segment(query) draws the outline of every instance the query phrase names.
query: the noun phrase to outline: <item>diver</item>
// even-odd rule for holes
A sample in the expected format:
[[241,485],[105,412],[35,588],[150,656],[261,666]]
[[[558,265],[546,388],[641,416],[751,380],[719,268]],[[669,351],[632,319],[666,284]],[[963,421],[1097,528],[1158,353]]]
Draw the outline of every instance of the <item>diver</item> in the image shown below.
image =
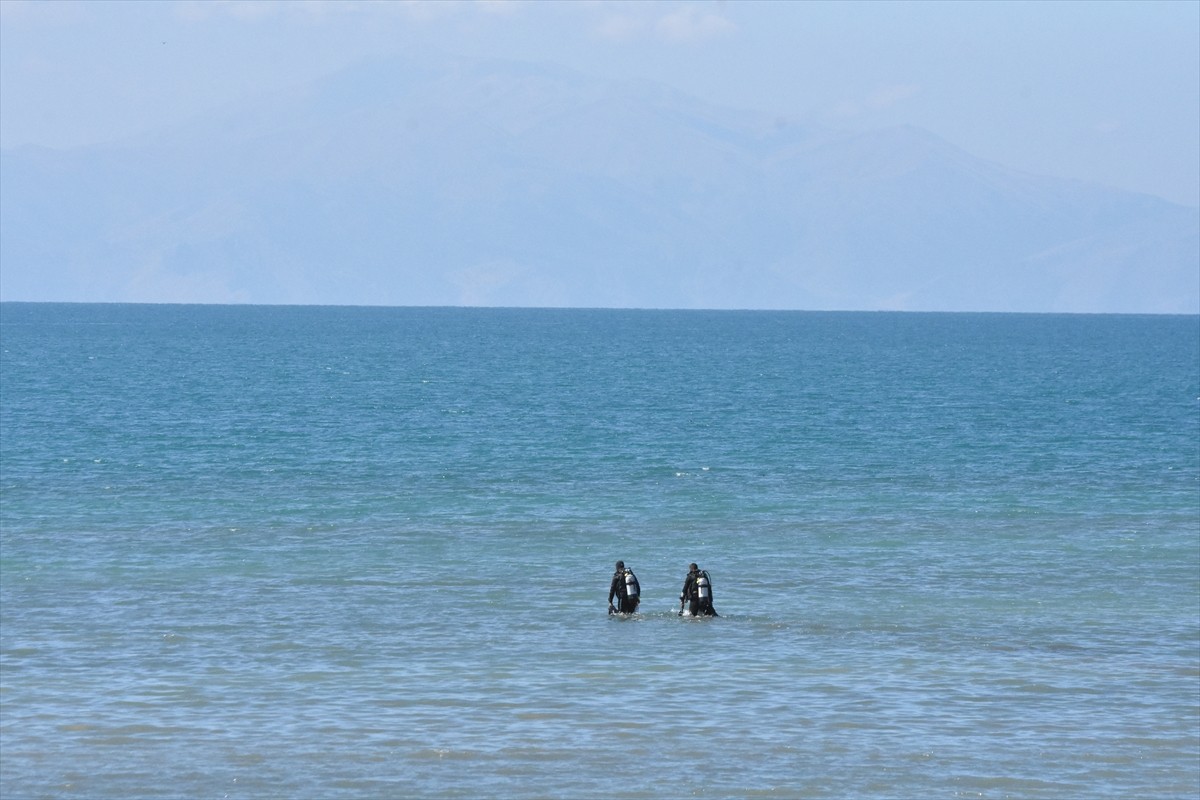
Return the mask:
[[689,615],[694,616],[719,616],[713,606],[713,595],[711,579],[706,571],[700,569],[696,563],[691,563],[680,596],[680,605],[679,616],[683,615],[685,602],[689,603]]
[[[640,586],[636,577],[631,569],[626,568],[623,561],[617,561],[610,585],[608,597],[608,613],[631,614],[637,610],[640,600]],[[614,596],[617,600],[617,607],[613,604]]]

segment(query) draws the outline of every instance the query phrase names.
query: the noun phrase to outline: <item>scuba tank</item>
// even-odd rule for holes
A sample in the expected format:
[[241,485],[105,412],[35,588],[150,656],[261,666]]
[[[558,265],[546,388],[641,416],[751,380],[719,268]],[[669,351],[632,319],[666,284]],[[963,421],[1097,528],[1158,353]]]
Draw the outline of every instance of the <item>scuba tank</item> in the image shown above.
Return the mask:
[[711,586],[709,577],[706,571],[701,571],[695,581],[697,598],[701,601],[711,599]]
[[628,598],[637,598],[639,595],[639,584],[637,579],[631,570],[626,569],[624,574],[625,596]]

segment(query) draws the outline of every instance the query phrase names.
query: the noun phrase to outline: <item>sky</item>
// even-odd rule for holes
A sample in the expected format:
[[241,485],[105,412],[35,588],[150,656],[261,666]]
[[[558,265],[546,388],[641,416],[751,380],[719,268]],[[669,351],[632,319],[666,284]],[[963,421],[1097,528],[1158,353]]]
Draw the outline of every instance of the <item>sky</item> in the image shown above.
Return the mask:
[[302,84],[370,57],[427,52],[555,63],[604,79],[648,78],[708,101],[851,131],[909,123],[929,130],[973,154],[1019,170],[1152,194],[1180,204],[1200,207],[1200,2],[1088,2],[755,2],[590,2],[399,0],[395,2],[204,0],[140,2],[0,0],[0,148],[31,144],[60,148],[110,142],[189,120],[230,103]]

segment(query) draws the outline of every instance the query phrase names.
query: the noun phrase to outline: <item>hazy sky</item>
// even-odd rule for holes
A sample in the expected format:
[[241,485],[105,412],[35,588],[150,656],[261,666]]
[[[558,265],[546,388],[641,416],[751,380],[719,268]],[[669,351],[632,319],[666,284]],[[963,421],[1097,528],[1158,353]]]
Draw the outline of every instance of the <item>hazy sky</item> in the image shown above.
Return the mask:
[[1191,206],[1200,206],[1200,2],[586,2],[457,2],[453,0],[393,2],[199,0],[77,3],[0,0],[0,146],[33,143],[61,148],[110,140],[197,116],[228,102],[307,81],[369,56],[424,51],[558,63],[602,78],[642,77],[668,84],[710,101],[853,130],[912,122],[975,154],[1029,172],[1075,178],[1148,193]]

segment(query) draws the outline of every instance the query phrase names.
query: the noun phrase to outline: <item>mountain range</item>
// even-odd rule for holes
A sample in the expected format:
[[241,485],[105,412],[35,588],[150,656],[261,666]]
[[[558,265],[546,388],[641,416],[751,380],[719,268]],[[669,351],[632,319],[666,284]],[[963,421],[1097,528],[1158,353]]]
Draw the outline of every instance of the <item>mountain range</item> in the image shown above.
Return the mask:
[[708,103],[657,85],[595,79],[558,67],[487,60],[412,61],[399,58],[367,62],[302,87],[222,109],[183,125],[117,143],[60,151],[26,146],[0,152],[0,300],[418,305],[1200,313],[1200,211],[1151,196],[1023,173],[972,156],[924,129],[905,127],[850,133]]

